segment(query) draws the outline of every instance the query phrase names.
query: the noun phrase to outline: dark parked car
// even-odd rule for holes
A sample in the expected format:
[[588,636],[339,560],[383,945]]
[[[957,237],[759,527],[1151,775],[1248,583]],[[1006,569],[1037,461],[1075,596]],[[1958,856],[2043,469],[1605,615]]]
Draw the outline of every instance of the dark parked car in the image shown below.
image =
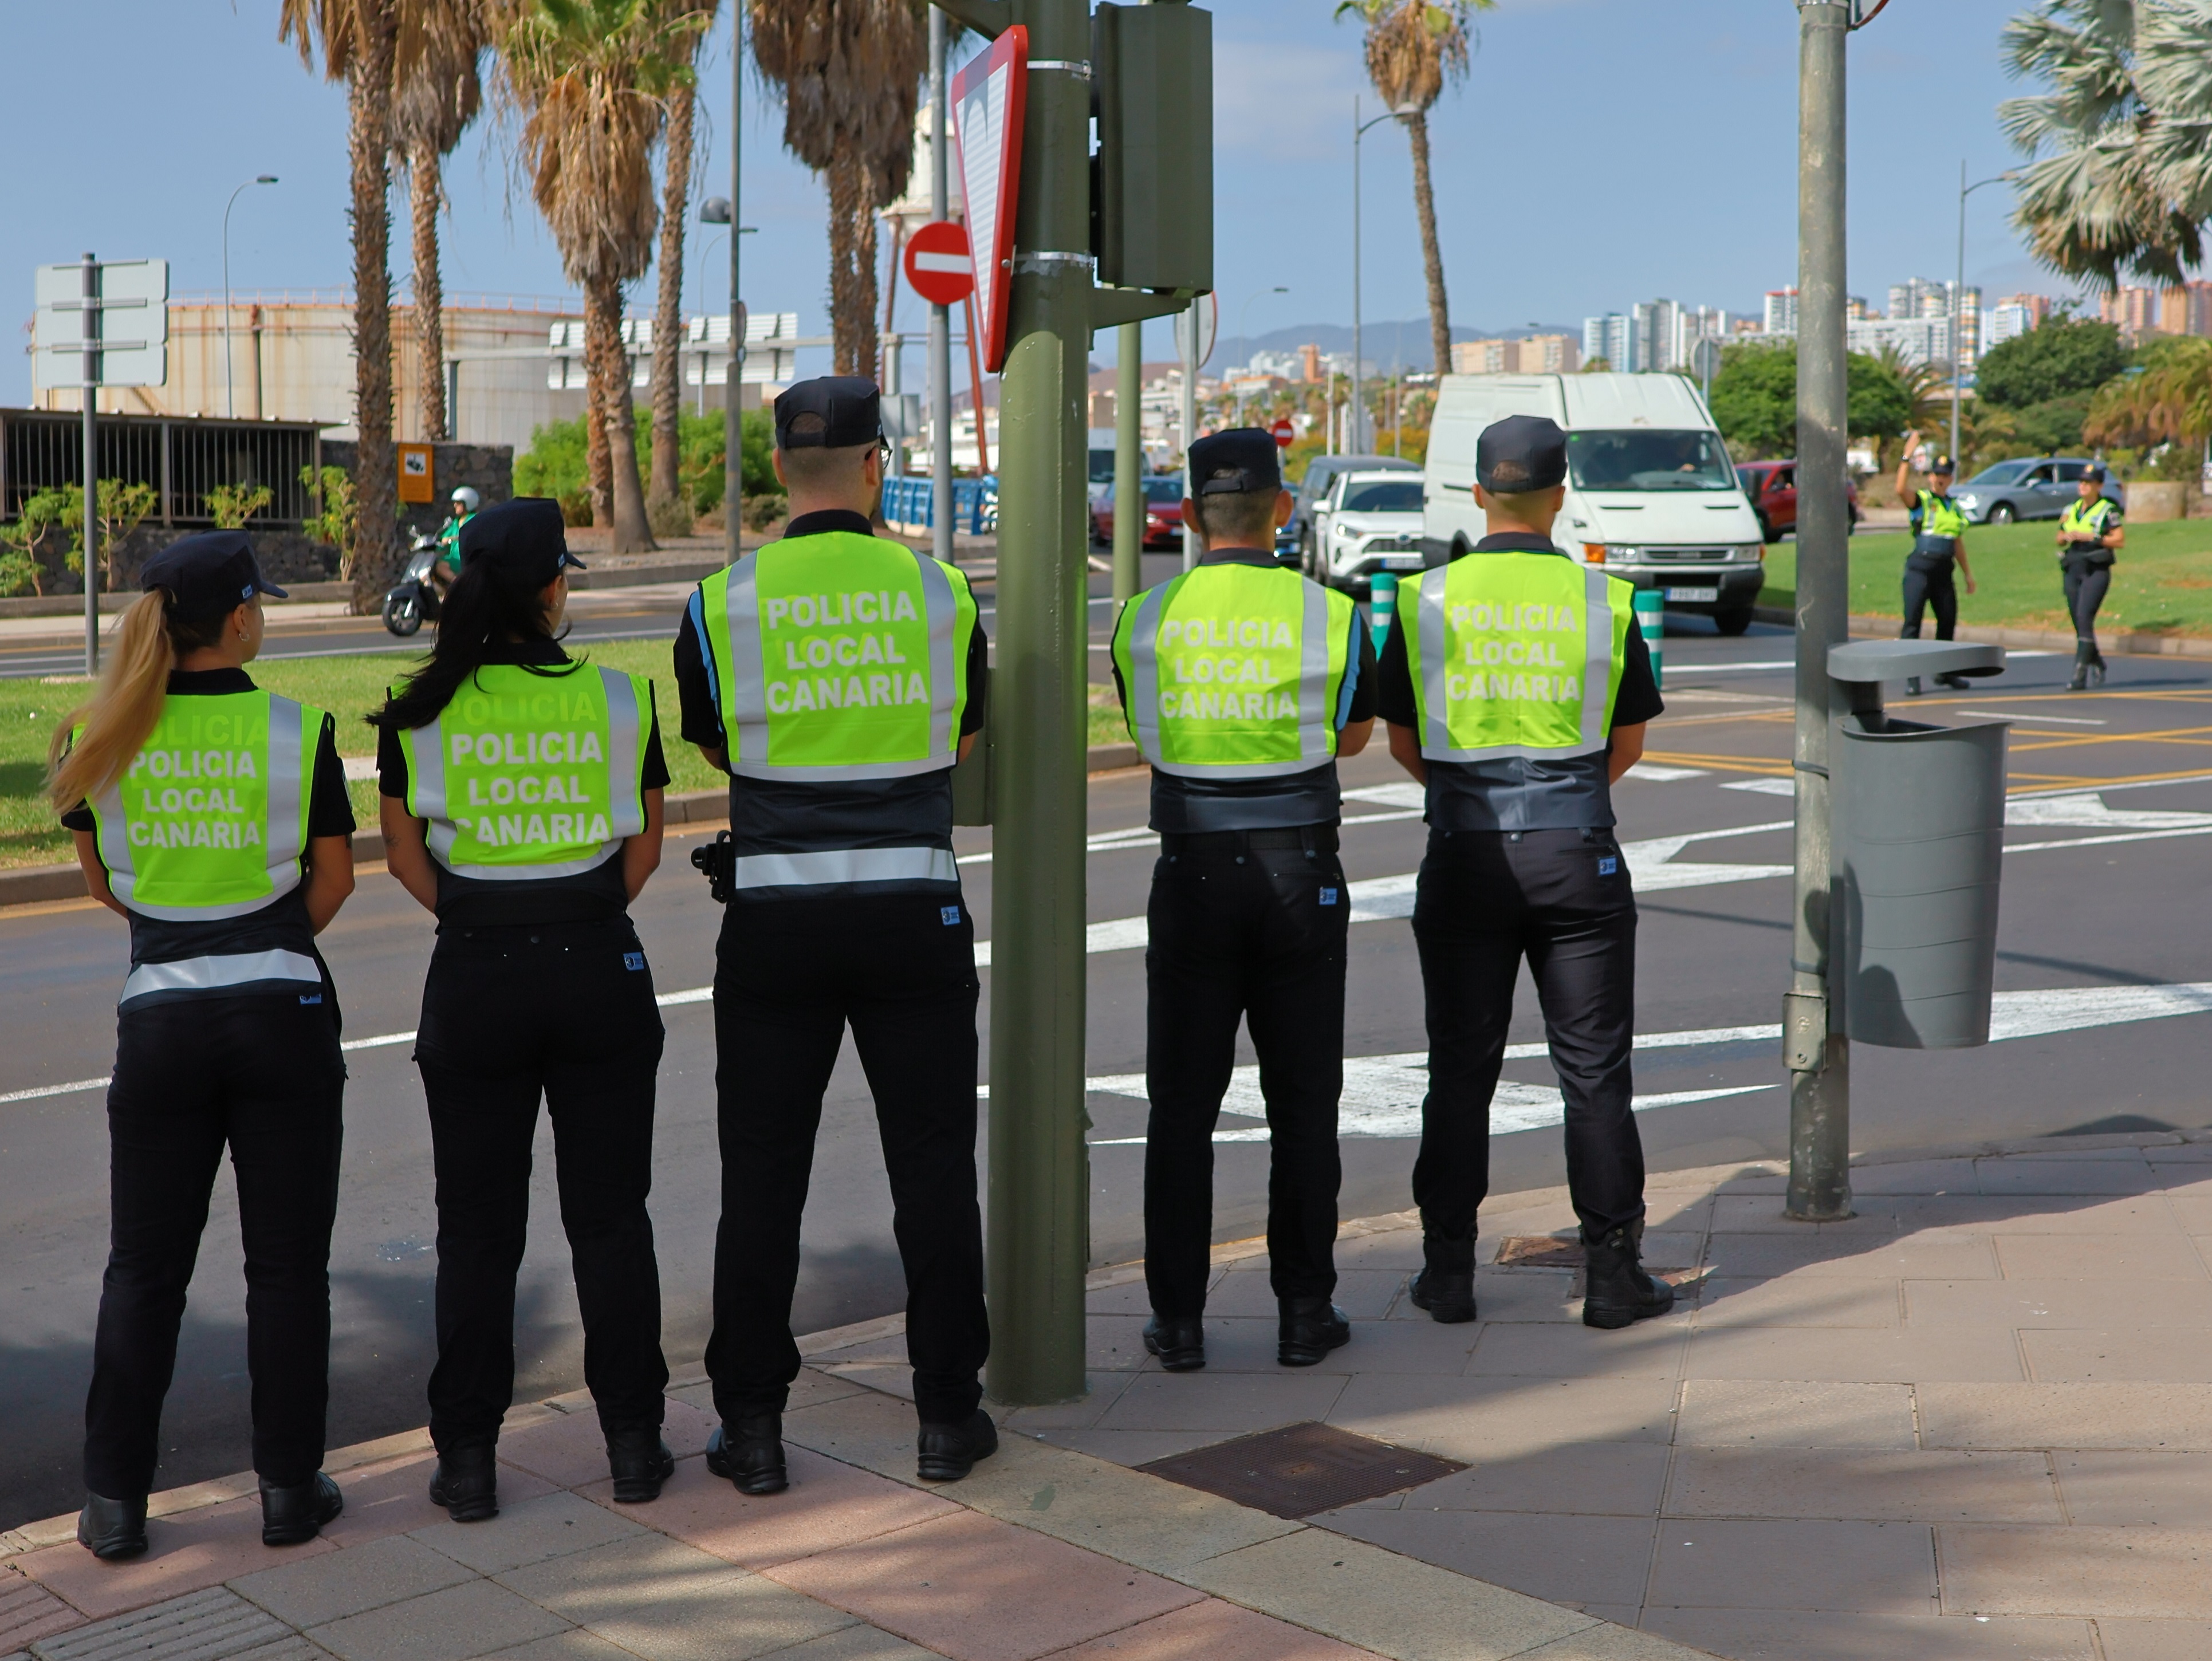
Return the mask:
[[[1740,464],[1735,472],[1761,527],[1764,541],[1771,544],[1796,530],[1797,508],[1796,463],[1793,459]],[[1846,495],[1850,528],[1855,532],[1862,514],[1856,484],[1846,478]]]
[[[1174,549],[1182,546],[1183,484],[1182,474],[1148,475],[1144,480],[1146,520],[1141,546],[1154,551]],[[1091,504],[1093,538],[1101,545],[1111,545],[1114,532],[1116,494],[1110,486]]]
[[[2002,525],[2021,520],[2057,519],[2078,497],[2080,479],[2089,462],[2087,459],[2030,458],[1999,462],[1954,488],[1954,501],[1969,522]],[[2118,485],[2107,482],[2104,496],[2124,507],[2124,495]]]
[[1336,477],[1351,471],[1401,470],[1419,473],[1419,464],[1393,457],[1340,454],[1315,456],[1309,460],[1304,478],[1296,487],[1292,517],[1277,533],[1277,551],[1285,557],[1295,552],[1301,569],[1318,575],[1316,509],[1322,505]]

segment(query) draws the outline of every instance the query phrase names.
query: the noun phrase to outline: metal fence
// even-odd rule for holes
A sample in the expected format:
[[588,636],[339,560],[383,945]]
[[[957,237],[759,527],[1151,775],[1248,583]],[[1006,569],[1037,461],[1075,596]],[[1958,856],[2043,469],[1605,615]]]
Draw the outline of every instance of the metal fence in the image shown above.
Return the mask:
[[[269,486],[271,502],[252,518],[254,526],[296,526],[313,511],[301,470],[320,465],[319,427],[308,423],[100,415],[95,418],[97,477],[149,485],[155,491],[155,507],[148,521],[178,526],[213,524],[205,493],[216,485]],[[17,517],[26,500],[41,490],[82,482],[82,417],[76,413],[0,410],[0,520]]]
[[[933,528],[933,480],[926,475],[894,475],[883,481],[882,507],[884,521],[907,533],[916,533]],[[989,477],[953,479],[953,520],[956,531],[975,536],[988,534],[996,529],[997,478]]]

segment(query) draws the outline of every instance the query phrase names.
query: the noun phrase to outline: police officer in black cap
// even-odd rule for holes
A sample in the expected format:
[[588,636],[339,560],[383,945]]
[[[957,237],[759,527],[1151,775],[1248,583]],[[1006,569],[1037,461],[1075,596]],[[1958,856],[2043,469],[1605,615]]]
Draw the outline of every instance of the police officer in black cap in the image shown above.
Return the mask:
[[1240,1018],[1256,1050],[1271,1142],[1268,1244],[1282,1366],[1312,1366],[1351,1337],[1347,1321],[1332,1302],[1340,1167],[1336,1119],[1340,1087],[1349,897],[1337,855],[1340,794],[1334,758],[1363,750],[1373,726],[1373,646],[1352,600],[1278,562],[1273,535],[1293,510],[1271,435],[1246,428],[1207,436],[1190,446],[1185,514],[1206,545],[1198,566],[1133,599],[1116,621],[1114,665],[1129,731],[1152,770],[1151,826],[1162,834],[1148,911],[1147,1095],[1151,1098],[1145,1170],[1146,1275],[1152,1315],[1143,1341],[1169,1372],[1201,1368],[1212,1213],[1212,1135],[1231,1076]]
[[330,715],[258,689],[245,670],[263,641],[262,595],[284,596],[262,576],[245,532],[223,530],[181,538],[145,563],[141,598],[124,615],[99,688],[53,734],[50,793],[74,839],[92,896],[130,922],[131,965],[118,1001],[117,1056],[108,1094],[112,1218],[87,1405],[81,1543],[105,1561],[145,1552],[147,1500],[160,1460],[160,1419],[211,1191],[226,1147],[235,1171],[246,1287],[246,1354],[265,1544],[304,1543],[343,1509],[339,1489],[323,1473],[330,1324],[327,1258],[337,1192],[344,1076],[336,993],[313,940],[352,891],[351,813]]
[[377,712],[382,823],[390,871],[439,923],[415,1046],[432,1129],[437,1204],[436,1362],[428,1383],[430,1433],[439,1457],[429,1494],[458,1523],[497,1514],[495,1443],[513,1393],[514,1291],[527,1228],[532,1149],[542,1098],[555,1134],[561,1218],[568,1241],[585,1340],[584,1368],[606,1445],[615,1500],[632,1504],[656,1498],[674,1463],[661,1437],[666,1378],[649,1196],[656,1078],[664,1036],[647,958],[627,912],[660,859],[665,768],[650,680],[572,659],[562,647],[570,556],[557,502],[524,497],[482,510],[461,531],[462,568],[448,594],[432,656]]
[[1379,702],[1393,756],[1425,788],[1430,841],[1418,880],[1413,928],[1425,981],[1431,1080],[1413,1186],[1424,1227],[1425,1266],[1410,1295],[1439,1323],[1474,1320],[1475,1222],[1488,1186],[1488,1116],[1504,1057],[1516,978],[1524,958],[1538,991],[1553,1064],[1564,1098],[1567,1182],[1585,1250],[1585,1324],[1614,1329],[1668,1311],[1673,1289],[1641,1269],[1644,1165],[1632,1106],[1636,907],[1628,869],[1616,838],[1609,788],[1642,755],[1645,722],[1662,710],[1644,643],[1632,620],[1633,585],[1562,553],[1552,535],[1567,474],[1566,435],[1548,418],[1515,416],[1486,429],[1478,440],[1476,498],[1490,532],[1471,550],[1401,588],[1397,622],[1381,654]]
[[2078,484],[2077,500],[2063,514],[2057,536],[2065,599],[2076,632],[2076,658],[2069,691],[2081,691],[2104,683],[2106,669],[2095,638],[2094,620],[2109,587],[2118,551],[2125,545],[2125,532],[2120,504],[2103,494],[2107,475],[2101,465],[2087,465]]
[[[1929,464],[1927,488],[1910,490],[1911,458],[1918,444],[1918,434],[1908,435],[1896,477],[1896,496],[1907,507],[1914,540],[1902,577],[1903,615],[1901,638],[1919,638],[1923,609],[1933,607],[1937,640],[1950,641],[1954,636],[1959,604],[1951,573],[1954,561],[1970,596],[1977,591],[1965,548],[1966,517],[1949,496],[1955,468],[1952,458],[1939,455]],[[1954,690],[1966,690],[1968,681],[1954,672],[1935,677],[1938,684]],[[1917,696],[1923,691],[1918,677],[1907,679],[1907,693]]]

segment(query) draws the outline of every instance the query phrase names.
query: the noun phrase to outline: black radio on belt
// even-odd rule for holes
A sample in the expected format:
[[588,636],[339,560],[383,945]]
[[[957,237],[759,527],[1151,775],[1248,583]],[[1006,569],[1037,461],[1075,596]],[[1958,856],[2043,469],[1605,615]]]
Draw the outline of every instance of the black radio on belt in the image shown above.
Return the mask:
[[726,904],[734,884],[734,849],[731,831],[724,830],[710,843],[694,849],[690,855],[691,864],[707,878],[711,898],[716,903]]

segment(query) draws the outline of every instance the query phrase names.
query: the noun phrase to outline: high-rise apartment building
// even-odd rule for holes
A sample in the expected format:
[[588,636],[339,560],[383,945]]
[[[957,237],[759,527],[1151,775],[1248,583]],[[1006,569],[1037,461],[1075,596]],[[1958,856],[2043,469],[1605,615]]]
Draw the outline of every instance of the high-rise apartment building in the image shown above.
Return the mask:
[[2024,296],[2010,296],[1992,307],[1987,312],[1984,326],[1984,350],[1992,350],[2009,340],[2029,332],[2036,326],[2038,319],[2031,308],[2019,302]]
[[1580,345],[1571,337],[1562,334],[1546,334],[1515,339],[1493,338],[1457,342],[1452,347],[1452,371],[1456,374],[1571,374],[1579,371],[1583,359]]
[[1798,327],[1799,291],[1795,286],[1765,292],[1762,332],[1770,335],[1796,336]]
[[2039,327],[2048,318],[2052,302],[2050,297],[2043,295],[2022,293],[2002,297],[1997,303],[2001,306],[2019,307],[2027,315],[2028,328]]
[[1846,323],[1847,350],[1877,356],[1892,346],[1907,364],[1933,363],[1948,368],[1951,362],[1952,324],[1948,315],[1877,319]]
[[1629,319],[1623,313],[1613,313],[1585,319],[1582,347],[1583,362],[1602,359],[1616,372],[1630,369]]

